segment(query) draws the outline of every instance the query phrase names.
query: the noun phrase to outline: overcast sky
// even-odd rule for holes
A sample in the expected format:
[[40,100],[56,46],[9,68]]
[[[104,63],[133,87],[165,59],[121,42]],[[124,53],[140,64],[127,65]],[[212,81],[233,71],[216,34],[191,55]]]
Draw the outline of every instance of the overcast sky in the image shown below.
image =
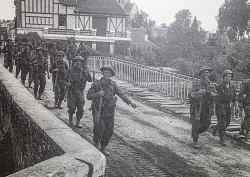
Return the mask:
[[[164,23],[168,24],[170,23],[174,20],[174,16],[179,10],[184,9],[190,9],[191,12],[193,16],[197,16],[197,17],[202,23],[202,27],[210,31],[215,31],[217,27],[217,23],[215,17],[217,16],[219,7],[223,4],[224,0],[131,0],[137,3],[139,7],[148,13],[152,19],[156,20],[157,24]],[[1,1],[0,6],[0,19],[12,19],[14,16],[14,12],[15,10],[13,0],[0,0]]]

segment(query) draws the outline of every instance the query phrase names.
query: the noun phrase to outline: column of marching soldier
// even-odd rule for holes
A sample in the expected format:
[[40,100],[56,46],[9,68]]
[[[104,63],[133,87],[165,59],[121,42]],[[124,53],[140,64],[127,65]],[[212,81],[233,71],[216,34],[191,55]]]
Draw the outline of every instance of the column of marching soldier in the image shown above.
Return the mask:
[[217,132],[219,133],[220,143],[222,146],[226,146],[225,139],[225,130],[229,125],[232,118],[232,111],[236,104],[239,106],[240,112],[244,112],[245,116],[241,115],[243,119],[241,123],[240,136],[247,141],[250,128],[250,80],[246,80],[246,82],[243,82],[241,88],[236,88],[238,87],[231,83],[234,75],[232,71],[228,69],[224,71],[223,76],[222,82],[218,84],[212,83],[211,75],[212,69],[208,67],[202,67],[199,72],[200,80],[193,82],[192,89],[190,95],[190,117],[192,125],[192,133],[193,145],[196,149],[200,146],[198,144],[199,135],[204,132],[207,131],[210,126],[211,122],[211,116],[216,114],[217,120],[217,125],[212,127],[213,135],[215,136]]
[[[40,44],[33,44],[28,42],[28,40],[22,40],[26,42],[17,41],[15,43],[10,40],[8,40],[2,52],[4,53],[4,67],[13,73],[14,65],[16,70],[15,75],[17,79],[21,72],[21,81],[24,86],[27,86],[26,81],[28,78],[28,87],[31,88],[33,82],[34,97],[39,100],[41,99],[45,89],[46,81],[46,75],[49,80],[52,74],[52,79],[54,95],[54,109],[62,109],[62,102],[67,100],[68,113],[70,126],[74,126],[77,128],[81,128],[80,123],[84,113],[84,105],[85,103],[84,92],[87,82],[93,82],[87,65],[87,61],[89,54],[88,50],[82,42],[78,48],[73,40],[69,40],[65,51],[59,49],[62,48],[55,43],[49,46],[48,43],[42,41]],[[136,109],[136,104],[132,103],[128,97],[124,95],[115,82],[111,79],[115,74],[115,73],[111,66],[103,66],[101,69],[102,75],[101,79],[94,81],[87,93],[87,99],[92,101],[91,109],[92,111],[94,126],[93,130],[94,134],[93,139],[95,146],[103,152],[108,144],[112,136],[114,127],[114,117],[117,98],[116,95],[118,96],[129,105]],[[76,114],[76,120],[73,119],[74,114]]]
[[[67,98],[67,103],[70,126],[73,126],[73,116],[76,112],[76,121],[75,126],[81,128],[80,124],[84,111],[84,91],[87,83],[92,81],[87,65],[87,61],[89,54],[87,49],[82,43],[78,48],[73,41],[69,41],[68,45],[64,51],[57,49],[61,47],[55,44],[49,48],[44,41],[36,48],[28,42],[16,42],[14,45],[9,39],[3,49],[4,55],[4,66],[12,73],[14,63],[16,67],[16,78],[21,71],[21,80],[24,86],[28,75],[28,85],[30,88],[34,81],[34,95],[36,99],[40,99],[44,91],[46,82],[46,74],[48,78],[52,73],[52,79],[55,102],[54,108],[62,109],[61,105],[64,99]],[[245,116],[242,122],[240,134],[244,135],[245,139],[247,140],[250,127],[250,81],[244,82],[241,90],[235,88],[231,81],[234,73],[230,70],[225,70],[223,76],[223,81],[219,84],[215,84],[210,80],[210,76],[212,69],[208,67],[202,67],[199,72],[200,80],[193,83],[192,89],[190,93],[190,117],[192,125],[192,134],[193,144],[195,148],[199,147],[197,143],[200,134],[206,131],[210,127],[211,121],[211,116],[215,113],[217,117],[217,125],[213,127],[213,134],[219,133],[220,141],[221,145],[225,146],[225,131],[231,120],[233,105],[239,103],[240,107],[244,110]],[[107,145],[113,133],[114,125],[114,117],[117,98],[116,94],[125,102],[135,108],[137,107],[129,98],[125,96],[113,80],[110,79],[116,74],[111,66],[103,66],[101,70],[103,77],[99,80],[94,81],[87,93],[87,99],[92,101],[91,107],[94,125],[94,133],[93,140],[96,147],[103,151]]]

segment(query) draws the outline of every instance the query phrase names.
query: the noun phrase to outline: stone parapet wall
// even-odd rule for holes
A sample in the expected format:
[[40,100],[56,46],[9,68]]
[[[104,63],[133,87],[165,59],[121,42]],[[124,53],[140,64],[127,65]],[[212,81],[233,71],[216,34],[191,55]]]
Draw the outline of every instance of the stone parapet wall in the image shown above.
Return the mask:
[[[40,104],[33,97],[14,76],[1,66],[0,67],[0,142],[6,142],[4,148],[5,147],[6,154],[13,156],[7,158],[1,159],[7,161],[2,163],[11,168],[11,172],[17,172],[8,176],[12,177],[38,177],[63,176],[67,177],[94,176],[103,176],[105,171],[106,161],[104,155],[95,148],[92,145],[75,133],[66,125]],[[0,152],[0,156],[6,157],[3,152]]]

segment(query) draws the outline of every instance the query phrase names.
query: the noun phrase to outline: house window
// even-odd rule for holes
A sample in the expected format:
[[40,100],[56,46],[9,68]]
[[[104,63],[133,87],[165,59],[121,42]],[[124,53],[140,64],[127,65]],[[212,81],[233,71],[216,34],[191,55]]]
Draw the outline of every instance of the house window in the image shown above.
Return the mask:
[[66,26],[67,22],[67,16],[63,14],[59,14],[58,21],[59,19],[59,24],[58,22],[59,26]]

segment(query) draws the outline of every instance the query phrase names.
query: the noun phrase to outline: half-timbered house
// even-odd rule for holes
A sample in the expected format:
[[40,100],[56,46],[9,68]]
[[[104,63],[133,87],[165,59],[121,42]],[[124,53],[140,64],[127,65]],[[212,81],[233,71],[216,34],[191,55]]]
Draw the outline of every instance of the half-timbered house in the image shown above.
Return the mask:
[[130,36],[127,30],[127,16],[123,9],[119,5],[116,0],[15,0],[16,9],[17,33],[37,32],[42,38],[49,39],[61,39],[65,40],[70,37],[74,37],[78,41],[83,41],[89,44],[93,48],[103,52],[114,53],[116,45],[121,43],[130,41]]

